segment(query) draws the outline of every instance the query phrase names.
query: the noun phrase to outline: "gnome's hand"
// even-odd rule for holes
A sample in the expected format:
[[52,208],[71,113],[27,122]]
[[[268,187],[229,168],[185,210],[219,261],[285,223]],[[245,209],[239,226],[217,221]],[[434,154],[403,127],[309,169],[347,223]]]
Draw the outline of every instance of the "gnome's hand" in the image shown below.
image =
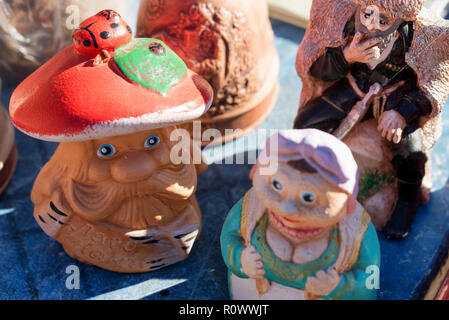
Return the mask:
[[241,259],[241,271],[251,278],[257,279],[261,279],[264,277],[265,273],[264,267],[261,256],[253,246],[245,248],[242,252]]
[[391,142],[391,141],[397,144],[402,140],[403,131],[406,125],[406,120],[396,111],[394,110],[384,111],[379,120],[378,130],[382,135],[382,137],[386,139]]
[[373,62],[380,58],[380,50],[377,46],[381,40],[380,38],[375,38],[364,40],[362,39],[362,35],[358,32],[354,37],[351,43],[344,48],[344,56],[346,60],[350,65],[357,62],[362,63],[368,63]]
[[313,295],[318,296],[325,296],[330,294],[339,284],[341,280],[341,276],[337,272],[335,269],[332,269],[327,271],[320,271],[313,277],[308,278],[306,284],[306,292]]
[[47,235],[53,238],[56,238],[59,232],[65,224],[67,224],[73,215],[72,210],[66,205],[62,205],[68,203],[59,192],[54,192],[51,198],[44,201],[38,204],[35,204],[34,213],[34,217],[39,225]]

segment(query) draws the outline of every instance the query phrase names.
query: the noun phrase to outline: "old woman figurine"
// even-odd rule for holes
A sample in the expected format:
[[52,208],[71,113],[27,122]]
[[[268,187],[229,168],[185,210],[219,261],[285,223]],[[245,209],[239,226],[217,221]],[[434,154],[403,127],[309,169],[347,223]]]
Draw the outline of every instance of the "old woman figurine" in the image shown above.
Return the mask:
[[370,270],[380,270],[380,251],[376,232],[367,213],[356,200],[358,188],[358,169],[349,148],[335,137],[315,129],[281,131],[271,137],[252,172],[253,188],[231,209],[223,227],[221,237],[222,254],[229,271],[229,289],[233,299],[293,299],[297,300],[320,299],[375,299],[377,294]]

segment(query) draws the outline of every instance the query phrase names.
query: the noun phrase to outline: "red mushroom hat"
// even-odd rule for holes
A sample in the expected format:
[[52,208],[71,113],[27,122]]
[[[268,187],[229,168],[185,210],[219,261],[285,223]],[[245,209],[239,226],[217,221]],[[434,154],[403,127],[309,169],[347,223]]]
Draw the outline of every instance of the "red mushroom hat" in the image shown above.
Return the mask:
[[81,141],[128,134],[187,122],[198,118],[208,110],[213,98],[213,91],[207,81],[187,68],[183,61],[167,46],[161,40],[142,38],[132,39],[131,29],[115,11],[105,10],[84,22],[74,34],[73,44],[59,53],[32,74],[18,86],[11,97],[10,106],[11,119],[16,127],[28,135],[43,140],[59,142]]

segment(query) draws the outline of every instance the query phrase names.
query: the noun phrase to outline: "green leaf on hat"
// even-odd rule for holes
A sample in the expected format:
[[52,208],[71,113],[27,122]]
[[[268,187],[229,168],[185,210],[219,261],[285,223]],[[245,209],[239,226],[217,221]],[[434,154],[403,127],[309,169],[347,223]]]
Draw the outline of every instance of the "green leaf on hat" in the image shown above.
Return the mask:
[[187,67],[180,57],[161,41],[156,39],[146,38],[136,38],[129,43],[116,49],[114,56],[114,60],[116,64],[126,77],[132,80],[142,86],[157,92],[164,96],[176,84],[183,78],[187,71]]

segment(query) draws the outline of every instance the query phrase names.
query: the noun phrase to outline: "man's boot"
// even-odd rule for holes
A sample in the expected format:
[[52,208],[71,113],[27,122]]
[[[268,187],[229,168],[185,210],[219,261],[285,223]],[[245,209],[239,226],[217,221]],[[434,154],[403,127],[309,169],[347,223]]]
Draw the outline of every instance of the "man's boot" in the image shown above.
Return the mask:
[[385,237],[392,240],[405,238],[408,234],[417,210],[421,202],[421,181],[412,183],[402,181],[398,181],[398,188],[399,198],[396,204],[396,206],[390,219],[383,230]]
[[389,221],[383,230],[383,233],[387,239],[401,239],[406,237],[410,231],[411,225],[418,208],[421,204],[421,188],[425,170],[425,165],[427,158],[423,153],[415,152],[405,159],[401,157],[399,157],[393,161],[393,163],[397,169],[398,191],[398,201],[391,217]]

